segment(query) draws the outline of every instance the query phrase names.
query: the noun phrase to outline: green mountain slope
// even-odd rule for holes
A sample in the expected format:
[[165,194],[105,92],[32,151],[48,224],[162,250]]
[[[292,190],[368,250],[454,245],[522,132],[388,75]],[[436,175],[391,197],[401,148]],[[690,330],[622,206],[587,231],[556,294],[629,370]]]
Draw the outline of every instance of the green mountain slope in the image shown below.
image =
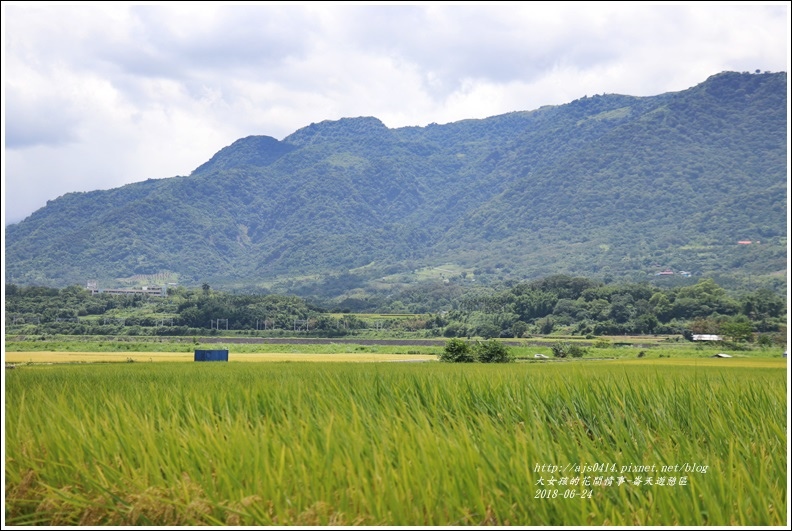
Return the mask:
[[56,285],[81,284],[88,278],[110,283],[135,276],[169,271],[183,283],[211,282],[215,285],[260,285],[279,277],[342,274],[352,270],[371,278],[451,263],[478,271],[497,269],[513,278],[534,278],[558,273],[640,279],[666,268],[704,274],[764,276],[786,272],[787,182],[787,73],[757,74],[721,73],[686,91],[650,97],[607,95],[583,98],[564,105],[442,125],[389,129],[373,116],[311,124],[280,141],[267,136],[252,136],[233,142],[188,176],[146,181],[111,190],[66,194],[19,223],[6,228],[6,272],[9,282]]

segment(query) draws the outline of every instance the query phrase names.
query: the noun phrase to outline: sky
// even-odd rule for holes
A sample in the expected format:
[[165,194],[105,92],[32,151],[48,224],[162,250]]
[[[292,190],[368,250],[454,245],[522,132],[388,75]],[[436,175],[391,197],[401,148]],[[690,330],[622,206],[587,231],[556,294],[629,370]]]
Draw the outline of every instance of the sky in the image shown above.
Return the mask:
[[3,205],[4,226],[20,221],[65,193],[113,188],[147,179],[187,175],[233,141],[251,135],[267,135],[279,140],[312,123],[349,117],[374,116],[391,128],[453,122],[566,103],[585,96],[613,93],[644,97],[688,89],[723,71],[790,71],[790,2],[750,3],[499,2],[477,3],[306,3],[300,2],[234,3],[56,3],[3,1],[2,5]]

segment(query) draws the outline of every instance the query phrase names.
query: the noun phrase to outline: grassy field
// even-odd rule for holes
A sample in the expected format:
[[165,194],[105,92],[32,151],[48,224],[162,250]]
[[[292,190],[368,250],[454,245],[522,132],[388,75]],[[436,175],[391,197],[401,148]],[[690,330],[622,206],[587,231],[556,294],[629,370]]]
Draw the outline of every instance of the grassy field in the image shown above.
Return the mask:
[[784,359],[641,359],[457,366],[439,363],[133,363],[18,366],[5,374],[6,518],[7,525],[473,525],[787,525],[787,371]]

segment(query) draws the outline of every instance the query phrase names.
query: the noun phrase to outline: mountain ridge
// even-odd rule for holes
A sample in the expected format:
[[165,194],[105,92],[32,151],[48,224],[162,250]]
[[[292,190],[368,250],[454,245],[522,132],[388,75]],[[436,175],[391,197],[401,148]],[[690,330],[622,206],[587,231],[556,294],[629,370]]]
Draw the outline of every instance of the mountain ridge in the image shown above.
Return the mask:
[[[370,278],[450,262],[471,270],[498,269],[503,276],[528,279],[554,273],[636,279],[650,275],[655,265],[712,274],[766,276],[786,269],[786,73],[745,74],[722,72],[685,91],[643,97],[609,94],[581,98],[567,104],[437,125],[389,129],[374,116],[311,123],[280,140],[262,134],[244,137],[223,148],[187,176],[153,179],[109,190],[66,194],[6,230],[6,271],[9,282],[61,285],[97,278],[107,282],[138,275],[169,271],[186,284],[211,281],[216,285],[258,285],[282,276],[339,275],[369,264]],[[750,248],[735,245],[743,237],[767,242]]]

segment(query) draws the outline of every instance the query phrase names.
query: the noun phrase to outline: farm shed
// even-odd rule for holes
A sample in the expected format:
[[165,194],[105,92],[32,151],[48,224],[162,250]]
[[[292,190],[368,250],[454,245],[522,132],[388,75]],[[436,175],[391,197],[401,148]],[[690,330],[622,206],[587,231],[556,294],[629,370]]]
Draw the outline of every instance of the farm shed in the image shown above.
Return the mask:
[[194,361],[228,361],[228,350],[195,350]]
[[712,334],[694,334],[692,337],[693,341],[721,341],[723,340],[721,336]]

